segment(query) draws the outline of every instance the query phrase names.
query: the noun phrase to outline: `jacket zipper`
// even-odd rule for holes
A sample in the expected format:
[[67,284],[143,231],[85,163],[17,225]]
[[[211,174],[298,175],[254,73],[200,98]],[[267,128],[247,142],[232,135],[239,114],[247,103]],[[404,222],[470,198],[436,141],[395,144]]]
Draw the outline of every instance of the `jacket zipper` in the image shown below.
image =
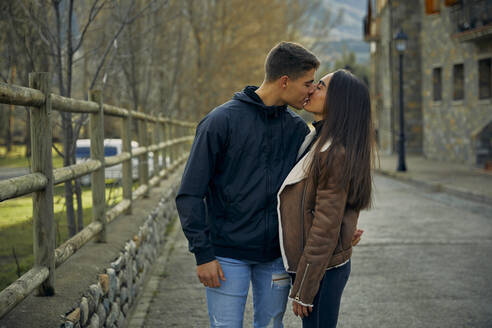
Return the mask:
[[306,267],[306,269],[304,273],[303,277],[301,281],[301,283],[295,298],[296,301],[300,301],[300,293],[302,289],[302,287],[306,277],[310,264],[308,263]]

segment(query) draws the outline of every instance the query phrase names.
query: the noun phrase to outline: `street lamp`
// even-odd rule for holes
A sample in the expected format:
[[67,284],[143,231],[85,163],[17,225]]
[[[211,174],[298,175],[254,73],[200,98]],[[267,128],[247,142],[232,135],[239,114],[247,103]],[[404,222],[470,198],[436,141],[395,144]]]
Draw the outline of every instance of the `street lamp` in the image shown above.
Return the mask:
[[405,146],[404,117],[403,89],[403,55],[406,48],[408,38],[401,28],[394,37],[395,43],[396,48],[399,54],[399,95],[400,109],[399,122],[400,128],[398,141],[399,145],[398,164],[397,171],[406,171],[405,156]]

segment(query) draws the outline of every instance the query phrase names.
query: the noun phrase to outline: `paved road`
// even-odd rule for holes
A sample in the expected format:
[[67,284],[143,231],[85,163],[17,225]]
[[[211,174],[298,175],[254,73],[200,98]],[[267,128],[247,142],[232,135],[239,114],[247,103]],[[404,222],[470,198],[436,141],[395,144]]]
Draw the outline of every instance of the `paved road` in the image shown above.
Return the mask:
[[[343,297],[339,323],[339,327],[411,328],[416,327],[492,327],[492,260],[492,207],[467,201],[443,194],[430,192],[381,176],[376,176],[375,208],[362,214],[358,225],[365,230],[363,240],[354,252],[351,276]],[[158,268],[159,283],[155,284],[144,327],[208,327],[204,290],[195,277],[194,259],[188,252],[185,237],[179,231],[173,251],[164,269]],[[285,327],[301,327],[299,320],[291,314],[290,303],[284,321]],[[247,308],[245,327],[252,327],[251,298]]]

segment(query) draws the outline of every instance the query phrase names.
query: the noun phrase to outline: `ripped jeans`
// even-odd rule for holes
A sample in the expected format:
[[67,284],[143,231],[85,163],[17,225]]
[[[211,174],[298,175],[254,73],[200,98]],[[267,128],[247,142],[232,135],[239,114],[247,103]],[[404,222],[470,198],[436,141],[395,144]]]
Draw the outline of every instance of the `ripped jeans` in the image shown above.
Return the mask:
[[206,288],[208,309],[211,327],[218,327],[239,328],[243,327],[244,311],[251,280],[253,294],[254,316],[253,328],[268,327],[283,328],[282,320],[285,312],[290,286],[290,276],[286,273],[281,258],[266,263],[239,260],[221,257],[217,257],[227,281],[221,281],[220,288]]

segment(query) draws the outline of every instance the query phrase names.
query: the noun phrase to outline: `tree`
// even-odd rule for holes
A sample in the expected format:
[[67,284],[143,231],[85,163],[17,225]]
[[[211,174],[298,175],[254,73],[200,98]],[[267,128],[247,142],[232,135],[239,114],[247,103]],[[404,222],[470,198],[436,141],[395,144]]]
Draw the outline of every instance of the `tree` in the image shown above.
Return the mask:
[[344,49],[341,58],[335,62],[335,69],[339,69],[343,68],[348,70],[357,76],[362,80],[368,85],[369,77],[369,67],[366,65],[357,62],[357,58],[354,52]]
[[[104,90],[104,102],[128,106],[149,113],[196,121],[216,106],[230,98],[232,94],[249,84],[259,84],[263,78],[263,66],[267,52],[281,40],[297,41],[316,48],[317,35],[327,33],[333,21],[331,13],[320,0],[92,0],[85,1],[63,0],[20,0],[1,2],[0,27],[0,53],[4,59],[0,64],[0,77],[5,81],[10,80],[12,69],[16,64],[18,81],[26,86],[28,73],[34,71],[53,71],[56,90],[61,96],[87,99],[87,91],[97,87]],[[88,115],[55,112],[55,135],[61,135],[63,149],[53,148],[61,155],[65,166],[75,163],[75,145],[79,134],[84,133]],[[70,236],[83,228],[81,188],[79,183],[65,182],[65,202]],[[77,222],[75,218],[73,198],[74,189],[77,199]],[[111,131],[111,135],[117,136],[119,132]]]

